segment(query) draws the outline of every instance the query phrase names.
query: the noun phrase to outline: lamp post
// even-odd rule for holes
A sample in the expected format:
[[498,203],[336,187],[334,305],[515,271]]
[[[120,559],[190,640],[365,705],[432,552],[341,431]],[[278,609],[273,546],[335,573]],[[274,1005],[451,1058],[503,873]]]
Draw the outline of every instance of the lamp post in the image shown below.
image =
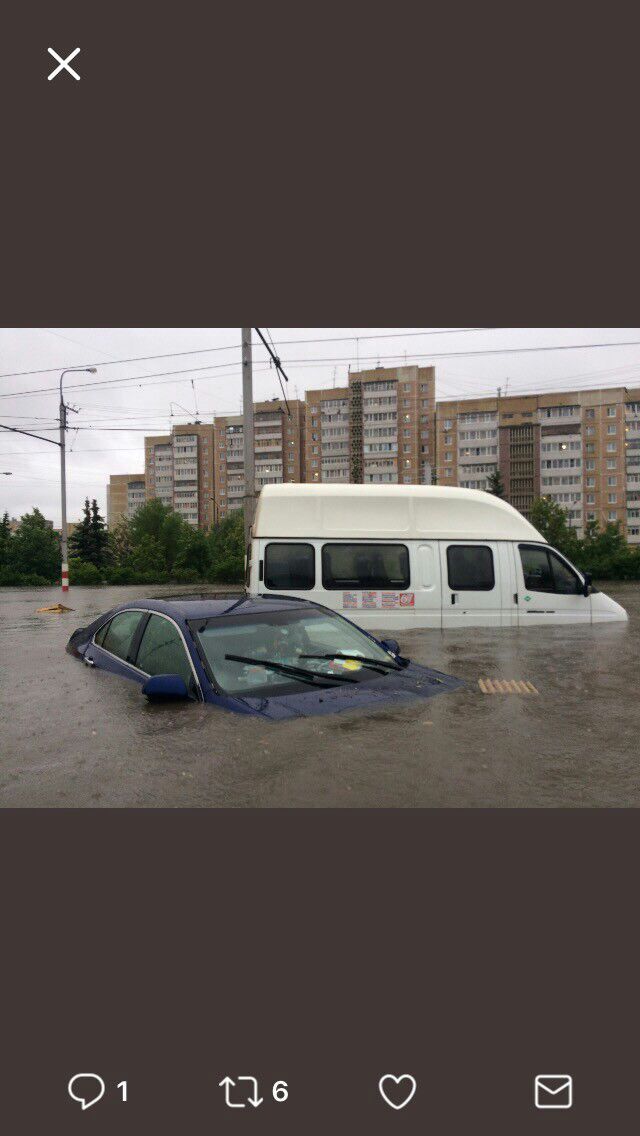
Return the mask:
[[61,558],[62,562],[61,575],[62,593],[68,592],[69,586],[68,557],[67,543],[66,488],[66,462],[65,439],[67,423],[66,415],[67,411],[63,396],[63,378],[68,373],[97,373],[97,367],[84,367],[82,368],[69,368],[62,371],[60,378],[60,398],[59,413],[60,435],[61,477]]

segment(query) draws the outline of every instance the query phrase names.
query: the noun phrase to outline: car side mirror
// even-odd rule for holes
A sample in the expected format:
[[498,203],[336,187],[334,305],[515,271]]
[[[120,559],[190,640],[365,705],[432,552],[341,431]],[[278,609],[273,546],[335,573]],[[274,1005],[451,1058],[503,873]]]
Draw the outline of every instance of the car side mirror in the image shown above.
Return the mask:
[[146,680],[142,688],[142,693],[149,699],[167,700],[174,699],[187,699],[189,695],[187,686],[183,678],[176,674],[163,674],[152,676]]
[[388,639],[380,641],[383,648],[394,655],[399,655],[401,650],[399,643],[394,639]]
[[583,594],[587,599],[591,593],[591,589],[593,578],[591,573],[585,571],[584,578]]

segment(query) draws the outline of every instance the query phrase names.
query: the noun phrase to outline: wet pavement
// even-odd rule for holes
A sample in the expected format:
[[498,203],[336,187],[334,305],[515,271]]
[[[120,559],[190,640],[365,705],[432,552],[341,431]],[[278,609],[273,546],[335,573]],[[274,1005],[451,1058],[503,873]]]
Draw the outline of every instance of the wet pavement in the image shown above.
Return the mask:
[[[115,605],[145,594],[145,588],[74,588],[65,602],[75,610],[62,615],[36,614],[36,608],[60,601],[59,589],[0,589],[0,807],[636,807],[640,806],[640,584],[617,584],[603,588],[629,610],[629,625],[517,630],[417,631],[398,634],[405,655],[465,680],[468,688],[422,704],[369,714],[359,711],[326,718],[272,724],[197,704],[150,705],[136,684],[85,667],[64,652],[70,632]],[[484,695],[477,686],[480,678],[530,681],[540,695]]]

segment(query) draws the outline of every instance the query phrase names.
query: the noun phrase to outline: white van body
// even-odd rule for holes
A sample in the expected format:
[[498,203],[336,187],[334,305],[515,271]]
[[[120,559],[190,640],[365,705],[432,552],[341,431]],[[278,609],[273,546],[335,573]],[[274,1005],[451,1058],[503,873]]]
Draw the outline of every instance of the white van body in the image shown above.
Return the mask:
[[428,486],[279,484],[264,487],[259,497],[247,560],[247,587],[251,595],[293,595],[333,608],[365,629],[400,630],[409,628],[522,627],[628,620],[624,608],[605,595],[591,590],[583,575],[547,542],[520,513],[503,500],[482,491]]

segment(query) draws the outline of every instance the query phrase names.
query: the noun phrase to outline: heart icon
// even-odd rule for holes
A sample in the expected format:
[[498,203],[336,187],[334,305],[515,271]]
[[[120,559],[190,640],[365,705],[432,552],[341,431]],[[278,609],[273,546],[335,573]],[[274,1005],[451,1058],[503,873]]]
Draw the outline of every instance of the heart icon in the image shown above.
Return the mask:
[[400,1111],[408,1105],[416,1093],[417,1083],[414,1077],[407,1074],[399,1076],[388,1074],[379,1079],[379,1091],[385,1103],[395,1110]]

